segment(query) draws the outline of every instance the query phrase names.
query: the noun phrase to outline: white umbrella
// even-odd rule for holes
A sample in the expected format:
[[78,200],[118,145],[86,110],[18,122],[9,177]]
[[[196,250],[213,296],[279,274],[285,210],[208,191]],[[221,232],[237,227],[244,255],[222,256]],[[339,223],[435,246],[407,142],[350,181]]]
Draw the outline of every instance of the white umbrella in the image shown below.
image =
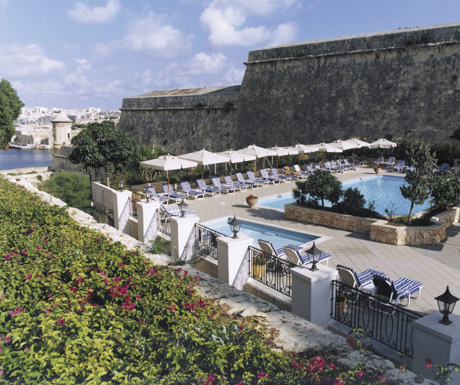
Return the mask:
[[374,142],[369,145],[370,148],[382,148],[387,149],[396,147],[398,145],[395,143],[383,138],[381,138]]
[[353,144],[356,144],[357,147],[355,148],[369,147],[370,143],[366,142],[356,138],[353,138],[349,139],[345,142],[349,142]]
[[168,187],[168,199],[169,197],[169,171],[195,167],[198,165],[196,162],[183,159],[174,156],[168,155],[164,155],[154,159],[140,162],[140,166],[147,168],[150,168],[158,170],[166,171],[167,175]]
[[[282,147],[274,146],[276,147],[271,147],[270,150],[272,150],[276,152],[277,154],[277,169],[278,167],[279,158],[280,156],[295,155],[299,153],[299,152],[300,151],[292,147]],[[273,162],[273,156],[272,158],[272,164]]]
[[326,143],[322,142],[324,143],[317,144],[313,146],[317,147],[319,152],[334,153],[340,153],[344,152],[339,148],[331,144]]
[[[204,167],[213,164],[215,165],[219,163],[225,163],[229,162],[228,157],[207,151],[207,150],[203,149],[203,150],[181,155],[178,157],[196,162]],[[203,178],[203,171],[202,173],[202,180]],[[216,167],[215,170],[216,173]]]
[[[275,151],[261,147],[257,146],[255,144],[239,150],[237,151],[245,154],[254,155],[257,159],[262,158],[264,158],[268,156],[276,156],[277,154]],[[254,162],[254,171],[255,169],[256,164]]]
[[[246,161],[252,161],[256,159],[257,158],[253,155],[245,154],[237,151],[231,150],[227,150],[229,151],[220,152],[219,154],[224,156],[228,158],[231,164],[232,163],[240,163]],[[232,172],[232,167],[230,167],[230,175]]]
[[342,141],[340,139],[330,143],[329,144],[334,146],[344,151],[351,149],[357,148],[358,146],[352,142],[346,141]]
[[297,150],[298,150],[299,153],[310,153],[319,151],[318,147],[314,145],[309,145],[299,144],[295,144],[297,145],[290,147]]

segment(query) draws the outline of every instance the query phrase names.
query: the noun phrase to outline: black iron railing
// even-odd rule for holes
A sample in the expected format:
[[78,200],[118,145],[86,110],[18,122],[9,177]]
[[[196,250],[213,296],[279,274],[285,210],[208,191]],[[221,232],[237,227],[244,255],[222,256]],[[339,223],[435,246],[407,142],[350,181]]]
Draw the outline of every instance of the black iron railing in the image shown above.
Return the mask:
[[217,238],[225,235],[217,231],[211,229],[205,226],[199,224],[195,224],[195,243],[194,247],[195,253],[204,256],[209,256],[216,260],[218,259],[217,248]]
[[281,293],[291,297],[292,293],[292,277],[291,268],[296,266],[288,261],[287,261],[266,253],[261,250],[251,246],[248,247],[249,273],[250,277],[268,286]]
[[358,328],[364,330],[369,337],[409,357],[413,357],[413,343],[414,321],[422,316],[417,313],[409,310],[403,307],[389,303],[385,300],[369,294],[369,293],[352,288],[338,281],[332,281],[332,294],[331,317],[337,321],[348,326],[352,329]]

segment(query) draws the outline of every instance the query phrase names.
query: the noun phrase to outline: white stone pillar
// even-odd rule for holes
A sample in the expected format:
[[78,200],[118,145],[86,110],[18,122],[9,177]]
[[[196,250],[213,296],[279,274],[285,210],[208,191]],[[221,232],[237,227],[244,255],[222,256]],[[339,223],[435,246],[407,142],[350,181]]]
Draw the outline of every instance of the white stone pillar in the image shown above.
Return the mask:
[[248,271],[247,254],[248,246],[253,245],[254,239],[241,233],[238,238],[222,237],[217,238],[218,268],[218,279],[219,279],[240,290],[242,290],[248,278]]
[[[190,246],[189,240],[191,236],[194,229],[195,224],[199,222],[199,217],[192,215],[181,217],[170,217],[171,237],[171,254],[172,258],[185,260],[189,260],[192,255],[192,249]],[[184,255],[184,249],[189,246],[185,252]]]
[[317,264],[318,270],[312,272],[309,268],[300,266],[291,269],[292,275],[292,297],[291,312],[320,326],[326,328],[330,320],[332,288],[331,283],[337,276],[337,270],[321,264]]
[[[413,371],[417,374],[429,378],[434,379],[433,370],[435,365],[440,364],[446,365],[449,363],[455,363],[460,364],[460,317],[455,315],[450,315],[449,318],[453,323],[449,325],[444,325],[438,322],[443,318],[441,312],[434,312],[417,320],[414,323],[413,350],[414,348]],[[449,384],[460,385],[460,374],[451,374],[452,380]],[[425,358],[431,358],[433,365],[432,369],[426,368]]]
[[138,240],[146,244],[151,240],[155,239],[158,229],[157,228],[157,218],[158,214],[157,211],[160,206],[160,202],[152,200],[148,202],[138,202],[137,206],[138,220]]
[[129,226],[130,208],[132,192],[127,190],[119,191],[113,190],[113,199],[114,227],[117,229],[122,231],[127,234],[130,234]]

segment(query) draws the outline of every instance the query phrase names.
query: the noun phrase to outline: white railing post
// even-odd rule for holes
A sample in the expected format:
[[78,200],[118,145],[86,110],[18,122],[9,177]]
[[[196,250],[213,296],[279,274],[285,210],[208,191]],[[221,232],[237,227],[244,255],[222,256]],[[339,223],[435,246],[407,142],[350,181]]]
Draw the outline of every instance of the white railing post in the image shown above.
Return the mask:
[[127,234],[130,234],[129,226],[130,208],[132,192],[127,190],[119,191],[113,190],[113,202],[114,224],[115,228],[122,231]]
[[[444,317],[438,312],[434,312],[415,321],[414,322],[414,327],[413,348],[414,352],[413,365],[413,372],[428,378],[434,379],[433,372],[435,365],[446,365],[450,363],[460,364],[460,317],[456,315],[450,315],[449,318],[453,323],[449,325],[445,325],[438,322]],[[451,374],[452,380],[449,384],[460,385],[460,374]],[[432,368],[427,368],[425,359],[432,359]]]
[[237,238],[224,237],[222,236],[217,239],[218,267],[218,279],[223,281],[236,288],[242,290],[248,278],[248,266],[246,257],[248,248],[254,241],[252,238],[240,233]]
[[292,295],[291,312],[320,326],[326,328],[330,320],[331,301],[332,289],[331,283],[337,276],[337,270],[321,264],[317,264],[318,270],[313,272],[308,267],[295,267],[291,269],[292,275]]
[[170,217],[171,237],[171,254],[172,258],[177,259],[182,259],[187,260],[191,258],[191,249],[184,257],[183,255],[185,247],[188,245],[190,237],[194,229],[195,224],[199,222],[199,217],[195,215],[186,215],[188,216],[180,217],[176,216]]
[[158,229],[157,220],[157,211],[160,207],[160,203],[156,201],[152,200],[148,202],[138,202],[137,206],[138,220],[138,240],[146,244],[151,240],[155,239]]

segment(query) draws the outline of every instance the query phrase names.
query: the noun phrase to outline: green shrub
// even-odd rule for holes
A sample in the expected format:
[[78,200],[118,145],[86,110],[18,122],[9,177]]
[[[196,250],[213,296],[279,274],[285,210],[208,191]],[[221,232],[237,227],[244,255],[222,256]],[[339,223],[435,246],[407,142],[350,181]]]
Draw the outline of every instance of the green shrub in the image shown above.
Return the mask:
[[366,202],[363,195],[360,192],[358,188],[349,188],[343,191],[343,200],[336,205],[339,210],[345,213],[353,215],[363,210]]
[[51,176],[51,178],[40,184],[40,189],[49,193],[57,197],[67,203],[69,206],[77,208],[91,214],[91,200],[90,179],[88,175],[80,172],[60,171]]
[[155,241],[152,243],[152,247],[149,251],[152,253],[157,254],[170,254],[170,248],[171,242],[165,239],[160,237],[156,237]]
[[297,189],[294,189],[294,196],[299,199],[303,195],[308,195],[312,198],[321,201],[321,205],[324,209],[324,201],[327,200],[334,204],[338,202],[342,194],[342,183],[334,176],[329,172],[318,170],[314,174],[309,176],[305,182],[296,181]]
[[433,199],[434,206],[437,207],[446,208],[448,205],[457,201],[460,199],[460,180],[451,174],[446,171],[444,174],[434,177],[431,191],[431,195]]

